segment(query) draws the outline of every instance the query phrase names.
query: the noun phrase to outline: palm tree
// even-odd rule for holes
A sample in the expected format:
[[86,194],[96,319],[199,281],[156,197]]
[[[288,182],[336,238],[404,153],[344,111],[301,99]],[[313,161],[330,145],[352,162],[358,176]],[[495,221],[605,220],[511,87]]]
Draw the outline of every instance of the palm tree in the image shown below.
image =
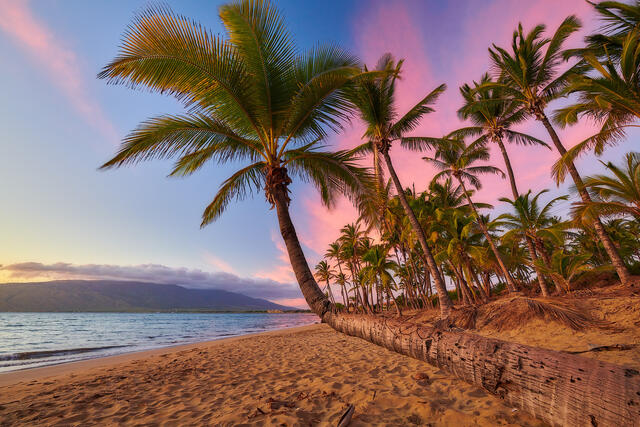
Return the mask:
[[[542,38],[545,25],[538,25],[525,36],[521,24],[513,34],[512,53],[495,45],[489,50],[493,66],[498,73],[501,83],[494,83],[488,87],[499,87],[510,99],[523,105],[528,113],[543,124],[560,155],[564,156],[567,151],[545,113],[545,109],[549,102],[559,97],[567,87],[571,77],[585,70],[584,62],[578,63],[559,75],[557,70],[562,60],[562,45],[570,35],[580,28],[580,23],[575,16],[569,16],[564,20],[550,39]],[[630,274],[599,218],[595,218],[593,225],[599,239],[602,243],[623,284],[629,284],[631,280]],[[565,165],[584,203],[590,202],[590,196],[574,163],[569,161]]]
[[606,175],[602,174],[586,177],[584,181],[585,185],[595,197],[590,203],[578,203],[574,205],[574,215],[582,217],[621,215],[628,215],[640,220],[640,153],[626,153],[625,162],[621,167],[610,162],[606,163],[601,162],[610,174]]
[[348,293],[346,289],[346,277],[342,269],[342,253],[340,243],[338,241],[330,243],[329,247],[325,253],[324,257],[329,260],[334,259],[338,268],[338,273],[336,276],[337,281],[341,287],[341,291],[343,298],[343,302],[348,312],[349,306]]
[[98,76],[111,82],[171,94],[188,106],[189,113],[177,116],[162,116],[149,119],[126,137],[118,153],[101,167],[112,168],[152,159],[178,157],[171,175],[189,175],[211,160],[219,163],[242,162],[246,164],[223,182],[213,200],[203,213],[202,227],[216,220],[232,200],[263,191],[267,200],[276,211],[281,231],[297,281],[310,308],[322,318],[330,309],[330,304],[315,281],[307,262],[289,214],[289,186],[293,178],[311,182],[320,192],[323,203],[331,207],[339,193],[351,196],[364,193],[370,179],[368,172],[357,165],[351,153],[325,151],[320,143],[330,129],[338,129],[350,113],[344,91],[345,87],[363,74],[356,58],[333,46],[318,46],[303,54],[299,54],[279,12],[267,2],[245,1],[220,7],[220,15],[229,39],[214,35],[198,24],[165,8],[148,8],[137,16],[125,34],[119,54]]
[[568,94],[577,93],[578,102],[555,111],[553,118],[561,127],[576,124],[580,118],[586,117],[602,124],[599,132],[574,146],[554,165],[554,175],[557,181],[563,181],[567,172],[567,165],[580,155],[591,150],[597,155],[602,154],[607,146],[615,144],[624,137],[626,128],[640,126],[634,123],[640,119],[640,28],[635,28],[623,40],[620,55],[617,61],[610,57],[606,59],[598,59],[587,50],[583,55],[583,60],[593,68],[594,73],[574,76],[566,90]]
[[364,310],[368,312],[372,311],[364,284],[360,281],[361,261],[361,257],[365,251],[364,247],[364,243],[367,238],[364,231],[361,230],[359,223],[346,224],[340,231],[341,234],[338,240],[340,243],[341,257],[345,259],[350,273],[353,285],[353,289],[356,294],[356,306],[359,299],[362,303]]
[[361,80],[348,94],[349,98],[357,108],[361,119],[366,125],[365,137],[367,142],[354,151],[378,151],[384,160],[396,190],[400,202],[423,251],[426,264],[435,282],[442,316],[448,316],[453,306],[447,293],[445,284],[426,239],[425,234],[408,202],[402,185],[394,168],[389,152],[392,142],[397,141],[405,148],[416,150],[423,150],[433,142],[432,138],[409,136],[405,135],[415,129],[424,115],[434,111],[431,106],[445,89],[445,85],[441,85],[432,91],[401,117],[398,117],[395,104],[395,83],[400,74],[403,61],[395,62],[391,54],[386,54],[377,62],[376,71],[388,71],[384,76],[374,79]]
[[[263,191],[268,201],[274,206],[293,269],[302,292],[311,309],[336,330],[362,338],[391,350],[435,364],[459,377],[495,392],[502,389],[500,379],[509,378],[509,393],[504,396],[511,403],[538,413],[551,424],[586,423],[589,417],[615,425],[632,423],[629,411],[615,413],[610,409],[624,407],[635,396],[637,380],[625,377],[625,367],[540,349],[449,330],[407,326],[403,321],[392,322],[371,316],[350,316],[334,313],[311,273],[289,214],[289,186],[291,178],[306,179],[320,189],[322,200],[329,205],[339,193],[359,197],[373,190],[372,177],[367,170],[357,167],[352,154],[343,152],[334,153],[323,150],[320,141],[330,129],[336,129],[349,114],[349,104],[343,90],[363,76],[355,59],[334,47],[317,47],[302,56],[298,54],[278,12],[266,1],[246,0],[221,7],[220,12],[228,38],[214,36],[199,25],[164,8],[148,9],[136,18],[124,36],[120,55],[99,74],[112,82],[144,87],[176,96],[188,106],[189,114],[157,117],[144,123],[126,138],[120,152],[104,167],[116,167],[156,158],[178,158],[173,175],[184,175],[194,172],[209,160],[247,164],[225,181],[203,215],[203,225],[215,220],[232,200]],[[568,384],[577,364],[596,377],[613,378],[614,387],[622,387],[604,403],[596,399],[602,389],[587,388],[584,393],[558,392],[539,379],[540,371],[530,368],[550,359],[555,362],[545,368],[558,384]],[[527,350],[532,364],[515,364],[513,356]],[[461,343],[473,359],[456,357]],[[536,394],[536,400],[522,400],[523,392]],[[588,401],[589,411],[582,410]]]
[[[514,213],[506,213],[499,216],[496,220],[509,231],[503,235],[503,240],[514,238],[526,241],[529,252],[543,296],[549,297],[542,270],[537,263],[538,257],[541,257],[545,266],[551,269],[550,259],[544,246],[544,240],[550,240],[557,243],[562,241],[563,230],[554,223],[549,215],[550,210],[557,202],[567,200],[567,196],[556,197],[540,208],[538,198],[549,190],[544,190],[531,197],[531,190],[513,200],[504,197],[499,200],[510,204],[513,208]],[[555,279],[554,281],[559,291],[563,289]]]
[[[402,315],[400,306],[393,293],[396,287],[394,276],[399,267],[397,263],[388,258],[388,253],[389,249],[379,245],[375,245],[363,255],[363,259],[367,264],[362,271],[364,281],[372,286],[380,286],[381,290],[386,293],[387,301],[393,299],[398,315]],[[378,303],[381,307],[382,302],[378,299]]]
[[459,88],[464,100],[463,106],[458,110],[458,114],[461,119],[470,120],[474,126],[462,128],[453,133],[448,137],[455,138],[472,136],[497,145],[502,154],[514,199],[519,196],[514,172],[505,146],[504,141],[525,145],[538,145],[550,148],[546,143],[530,135],[515,131],[511,129],[514,125],[521,123],[527,119],[526,110],[522,108],[522,104],[505,96],[500,87],[488,87],[492,82],[489,74],[484,74],[479,82],[473,82],[473,86],[466,84]]
[[586,272],[592,272],[609,268],[610,266],[595,268],[589,264],[589,260],[592,254],[586,253],[568,253],[563,249],[559,249],[552,254],[550,266],[546,265],[539,260],[537,261],[538,267],[554,278],[557,283],[561,283],[566,292],[570,292],[573,279],[580,274]]
[[473,166],[478,161],[490,159],[489,152],[481,139],[467,145],[461,140],[450,140],[444,139],[439,142],[438,147],[433,157],[422,158],[442,170],[434,177],[434,181],[444,176],[455,177],[462,189],[483,233],[493,252],[507,281],[507,285],[510,291],[516,291],[517,288],[488,230],[487,226],[480,216],[471,198],[471,193],[466,189],[465,180],[476,189],[481,188],[481,183],[477,176],[479,174],[496,174],[504,176],[503,172],[493,166]]
[[330,300],[335,307],[335,299],[334,299],[330,284],[330,280],[334,277],[335,273],[331,268],[329,264],[325,260],[321,260],[316,266],[315,269],[316,273],[315,275],[318,281],[324,281],[326,284],[326,289]]

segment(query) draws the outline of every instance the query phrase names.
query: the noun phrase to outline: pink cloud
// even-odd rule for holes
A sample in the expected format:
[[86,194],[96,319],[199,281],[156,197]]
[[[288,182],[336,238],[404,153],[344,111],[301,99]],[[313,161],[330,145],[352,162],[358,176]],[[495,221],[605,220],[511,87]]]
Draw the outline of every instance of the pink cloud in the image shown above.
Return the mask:
[[219,271],[225,272],[227,273],[236,274],[232,266],[227,262],[221,258],[213,254],[207,252],[203,255],[206,262],[214,267]]
[[278,251],[277,261],[271,269],[263,270],[259,271],[254,274],[254,277],[258,278],[274,280],[274,281],[282,283],[297,283],[293,272],[285,245],[281,237],[275,232],[271,232],[271,238]]
[[277,304],[283,305],[285,306],[299,308],[308,309],[308,306],[305,299],[303,298],[289,298],[287,299],[272,299],[271,301]]
[[[367,64],[373,65],[384,52],[392,52],[397,59],[404,58],[403,75],[396,92],[398,112],[403,113],[439,84],[446,83],[448,88],[436,105],[436,112],[426,116],[414,135],[441,136],[456,128],[467,125],[459,120],[456,114],[461,102],[458,87],[464,83],[479,79],[489,68],[488,48],[494,43],[509,48],[513,31],[521,20],[526,31],[540,23],[546,24],[548,34],[555,30],[564,18],[575,13],[583,22],[585,28],[569,39],[568,46],[573,47],[580,43],[584,35],[594,27],[595,18],[590,5],[582,0],[561,1],[545,0],[530,2],[499,0],[479,9],[472,3],[469,10],[460,12],[464,18],[451,37],[426,40],[422,19],[430,15],[433,4],[426,2],[418,3],[418,9],[404,2],[391,1],[368,4],[356,13],[352,26],[357,52]],[[328,244],[338,236],[340,227],[357,219],[357,214],[347,201],[341,202],[336,210],[328,211],[320,205],[318,198],[314,195],[303,197],[303,209],[308,220],[301,229],[305,244],[319,254],[323,254]],[[551,188],[555,186],[550,177],[551,166],[558,158],[558,151],[539,147],[525,147],[513,145],[508,147],[520,190]],[[390,151],[395,167],[404,186],[423,190],[437,171],[421,159],[428,153],[411,152],[396,146]],[[511,196],[508,182],[497,176],[483,177],[483,187],[476,196],[476,200],[496,204],[499,197]],[[593,127],[585,124],[558,131],[566,147],[570,147],[592,134]],[[362,142],[363,125],[356,123],[336,139],[336,146],[341,149],[350,148]],[[546,142],[550,139],[540,124],[530,121],[517,130],[530,133]],[[441,47],[437,43],[447,43],[453,54],[434,59],[432,55]],[[504,169],[502,157],[498,150],[492,148],[492,164]]]
[[92,98],[87,89],[85,77],[82,73],[79,59],[73,51],[65,46],[48,27],[35,18],[26,0],[0,0],[0,29],[28,52],[32,59],[45,69],[52,81],[67,98],[74,109],[84,117],[86,121],[103,134],[105,138],[115,143],[119,141],[118,133],[101,108]]

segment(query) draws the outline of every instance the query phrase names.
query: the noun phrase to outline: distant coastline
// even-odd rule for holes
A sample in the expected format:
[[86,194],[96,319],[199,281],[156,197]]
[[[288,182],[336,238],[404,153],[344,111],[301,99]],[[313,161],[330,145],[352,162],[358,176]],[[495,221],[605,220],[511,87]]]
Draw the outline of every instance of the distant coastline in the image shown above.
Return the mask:
[[310,311],[293,307],[284,306],[262,298],[251,297],[240,293],[217,289],[196,289],[173,284],[110,280],[58,280],[58,281],[0,284],[0,312],[30,312],[45,313],[49,312],[96,313],[252,313],[285,312],[301,313]]

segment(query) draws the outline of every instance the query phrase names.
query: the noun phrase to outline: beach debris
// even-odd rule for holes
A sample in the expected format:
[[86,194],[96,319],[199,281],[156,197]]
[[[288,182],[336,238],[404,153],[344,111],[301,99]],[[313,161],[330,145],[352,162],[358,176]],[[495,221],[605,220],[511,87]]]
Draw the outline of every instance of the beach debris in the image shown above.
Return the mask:
[[349,425],[355,411],[355,407],[353,404],[349,404],[346,410],[341,417],[338,423],[338,427],[345,427]]
[[277,400],[270,398],[266,401],[269,405],[271,410],[277,410],[283,407],[290,408],[294,408],[295,406],[295,402]]
[[636,345],[630,344],[623,344],[603,345],[599,345],[589,344],[589,349],[585,350],[577,351],[567,351],[567,353],[574,354],[579,354],[589,352],[611,351],[616,350],[623,351],[632,349],[636,347]]
[[415,374],[412,377],[419,385],[424,386],[430,385],[431,383],[429,375],[423,372],[419,372]]

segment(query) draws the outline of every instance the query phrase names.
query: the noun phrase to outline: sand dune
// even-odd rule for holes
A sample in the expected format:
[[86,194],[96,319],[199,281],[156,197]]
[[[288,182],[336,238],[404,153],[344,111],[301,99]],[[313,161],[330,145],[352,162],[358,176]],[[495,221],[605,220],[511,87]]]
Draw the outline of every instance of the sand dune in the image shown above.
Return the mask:
[[289,426],[335,425],[348,404],[355,404],[355,415],[351,425],[432,425],[436,426],[497,425],[542,425],[538,421],[509,407],[497,398],[449,376],[426,364],[391,352],[362,340],[337,333],[324,324],[314,326],[101,359],[0,375],[0,425],[168,425],[285,425]]

